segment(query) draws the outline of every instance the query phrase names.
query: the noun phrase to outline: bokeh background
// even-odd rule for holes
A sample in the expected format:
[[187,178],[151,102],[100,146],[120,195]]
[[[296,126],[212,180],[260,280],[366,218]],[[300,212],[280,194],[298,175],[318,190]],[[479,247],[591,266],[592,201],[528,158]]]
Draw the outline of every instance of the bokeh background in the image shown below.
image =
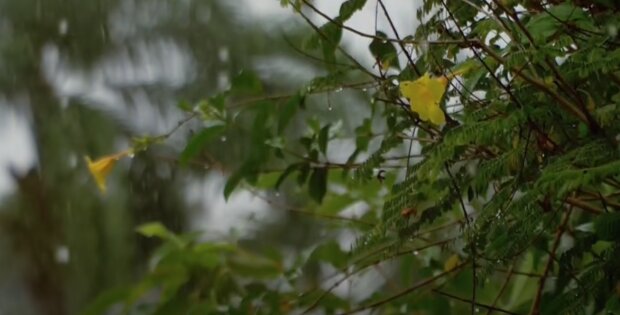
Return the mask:
[[[187,138],[200,124],[190,124],[177,132],[165,143],[120,163],[109,178],[107,195],[99,193],[85,166],[84,156],[97,157],[126,149],[135,136],[162,134],[170,130],[185,116],[177,105],[181,102],[193,103],[228,88],[231,77],[243,69],[253,69],[261,78],[270,93],[294,91],[315,76],[325,73],[323,65],[299,53],[294,47],[310,34],[310,28],[288,8],[282,8],[278,0],[0,0],[0,314],[76,314],[104,289],[132,283],[147,269],[149,254],[157,244],[135,234],[134,227],[147,221],[160,221],[175,232],[199,231],[207,238],[231,238],[294,249],[312,237],[314,221],[277,212],[250,191],[237,191],[226,202],[222,195],[227,169],[236,167],[242,158],[243,134],[231,134],[221,138],[213,154],[222,165],[219,169],[194,167],[188,170],[179,168],[175,161]],[[315,111],[343,121],[345,128],[362,120],[367,110],[345,104],[357,96],[345,92],[335,96],[333,112],[321,99],[314,99]],[[414,30],[416,1],[386,0],[398,29]],[[369,33],[374,32],[376,22],[389,35],[388,23],[381,17],[376,21],[370,5],[354,17],[347,24]],[[344,32],[344,47],[371,69],[373,61],[367,49],[369,42]],[[330,152],[336,159],[348,156],[355,143],[342,142]],[[337,13],[340,1],[316,1],[317,6],[332,16]],[[295,198],[291,191],[284,197],[272,192],[278,198]]]

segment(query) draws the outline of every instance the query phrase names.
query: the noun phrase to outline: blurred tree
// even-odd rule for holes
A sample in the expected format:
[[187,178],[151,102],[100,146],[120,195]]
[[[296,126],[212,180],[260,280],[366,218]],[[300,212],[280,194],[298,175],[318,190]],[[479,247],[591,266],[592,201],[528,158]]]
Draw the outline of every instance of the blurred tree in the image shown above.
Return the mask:
[[[6,277],[18,271],[27,285],[28,292],[41,314],[74,314],[103,289],[126,284],[143,272],[145,259],[152,248],[152,243],[134,234],[133,227],[140,222],[160,220],[177,232],[185,229],[186,219],[181,184],[185,182],[175,171],[161,172],[172,165],[159,157],[167,150],[154,150],[137,155],[131,162],[129,176],[117,181],[112,194],[101,199],[83,167],[82,156],[107,154],[119,144],[145,132],[137,123],[119,118],[127,110],[145,105],[135,96],[146,93],[155,113],[175,112],[175,99],[195,100],[219,88],[218,79],[229,76],[250,65],[253,54],[270,47],[266,44],[260,28],[243,29],[231,16],[230,6],[214,1],[184,1],[103,0],[87,1],[59,0],[0,0],[0,93],[7,99],[6,106],[23,106],[17,110],[30,118],[36,150],[36,164],[27,174],[13,173],[18,186],[15,193],[3,200],[1,221],[3,238],[12,240],[0,255],[13,262],[22,262],[18,270],[5,270]],[[146,71],[161,68],[172,58],[184,58],[193,66],[180,85],[168,78],[142,81],[131,73],[147,56]],[[62,88],[72,76],[88,81],[102,75],[105,85],[127,105],[120,112],[105,109],[114,104],[92,100],[97,84],[78,86],[79,91],[67,91]],[[167,43],[173,44],[161,47],[161,54],[145,54],[143,50]],[[3,306],[25,314],[28,305]],[[148,130],[157,130],[158,126],[151,122]],[[55,55],[57,63],[49,64]]]

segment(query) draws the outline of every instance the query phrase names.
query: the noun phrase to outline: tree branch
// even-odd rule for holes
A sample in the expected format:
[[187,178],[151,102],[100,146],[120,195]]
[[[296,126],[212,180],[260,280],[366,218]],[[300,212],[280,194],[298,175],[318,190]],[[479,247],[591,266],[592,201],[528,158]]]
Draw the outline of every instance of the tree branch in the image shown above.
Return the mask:
[[542,293],[545,285],[546,279],[550,271],[554,261],[555,255],[561,239],[561,237],[569,221],[571,212],[572,212],[572,207],[569,207],[566,212],[559,227],[558,227],[549,257],[542,276],[539,280],[539,284],[533,304],[529,314],[532,315],[536,315],[540,314],[540,306],[542,297]]

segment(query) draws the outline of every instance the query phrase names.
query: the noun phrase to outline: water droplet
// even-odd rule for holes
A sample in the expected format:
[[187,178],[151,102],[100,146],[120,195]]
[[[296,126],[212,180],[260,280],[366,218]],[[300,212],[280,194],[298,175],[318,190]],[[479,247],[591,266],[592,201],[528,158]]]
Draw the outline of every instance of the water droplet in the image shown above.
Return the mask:
[[393,85],[398,86],[399,84],[399,80],[398,79],[394,79],[391,81]]
[[616,25],[610,24],[609,23],[607,31],[610,37],[615,38],[618,34],[618,29]]
[[341,86],[340,86],[336,88],[335,91],[337,93],[343,91],[343,87]]
[[382,39],[382,43],[385,44],[388,42],[385,38],[383,41]]
[[133,159],[135,157],[135,153],[131,152],[133,153],[129,153],[127,156],[131,159]]
[[218,54],[218,58],[219,58],[221,62],[227,62],[229,59],[229,52],[228,48],[224,47],[223,47],[219,49]]
[[279,191],[278,193],[277,191],[275,194],[276,197],[279,197],[280,195]]
[[429,48],[429,44],[428,42],[424,40],[419,43],[419,46],[422,51],[422,52],[426,53],[427,52]]
[[328,106],[328,111],[332,111],[333,109],[330,103]]
[[417,256],[418,254],[419,256],[419,253],[416,249],[413,253],[413,255]]
[[478,313],[480,312],[480,309],[479,308],[475,308],[475,312]]
[[221,142],[226,142],[227,140],[226,136],[222,136],[220,139]]
[[65,19],[61,19],[58,26],[58,31],[61,36],[63,36],[67,34],[68,30],[68,21]]
[[55,254],[55,261],[61,264],[65,264],[69,262],[70,258],[70,252],[68,247],[64,245],[63,245],[56,247]]
[[367,88],[363,88],[362,91],[366,92],[368,89]]
[[69,154],[68,160],[67,160],[70,167],[72,167],[72,168],[77,166],[78,159],[76,155],[75,154],[71,154],[70,156]]

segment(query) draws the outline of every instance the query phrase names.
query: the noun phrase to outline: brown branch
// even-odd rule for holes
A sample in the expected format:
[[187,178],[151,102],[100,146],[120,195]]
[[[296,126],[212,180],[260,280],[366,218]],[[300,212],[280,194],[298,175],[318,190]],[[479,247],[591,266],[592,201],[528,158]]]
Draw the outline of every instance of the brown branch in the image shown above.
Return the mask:
[[527,82],[534,86],[554,99],[568,112],[572,114],[581,121],[589,125],[589,121],[582,111],[556,92],[551,89],[542,81],[525,74],[524,70],[513,67],[508,67],[505,60],[491,49],[479,41],[474,44],[483,50],[491,57],[506,67],[517,76]]
[[[515,263],[513,262],[510,267],[507,274],[506,278],[503,283],[491,306],[494,307],[496,306],[499,300],[506,289],[507,288],[511,278],[513,274],[514,266]],[[487,314],[487,315],[491,315],[493,311],[493,309],[489,308]]]
[[505,273],[512,273],[513,275],[526,276],[526,277],[539,278],[543,276],[540,274],[529,272],[514,270],[509,270],[498,268],[494,271]]
[[[471,307],[471,314],[475,314],[476,294],[477,289],[476,264],[476,249],[474,241],[470,241],[470,247],[472,259],[472,273],[473,277]],[[446,162],[445,167],[446,171],[449,176],[454,189],[458,195],[459,200],[467,227],[470,228],[471,222],[464,203],[462,193],[459,188],[454,177],[450,171],[448,164]]]
[[[288,93],[286,94],[281,94],[261,96],[246,98],[235,102],[231,102],[228,106],[228,108],[234,108],[241,107],[263,101],[275,101],[289,98],[295,96],[295,94]],[[361,82],[358,82],[343,84],[336,86],[314,90],[305,93],[310,95],[315,94],[328,93],[332,91],[343,89],[354,89],[366,87],[376,84],[374,81],[365,81]]]
[[[352,56],[337,43],[330,42],[330,44],[333,44],[336,48],[338,50],[348,59],[356,66],[357,66],[359,70],[365,73],[371,77],[377,79],[376,75],[368,70],[362,65]],[[323,38],[323,40],[328,41],[327,36],[321,31],[319,27],[312,22],[303,12],[299,11],[300,16],[306,21],[317,34]],[[331,23],[336,23],[335,21]],[[307,3],[306,1],[303,2]]]
[[[306,0],[302,0],[306,6],[319,15],[328,21],[334,24],[343,29],[351,32],[362,37],[395,43],[399,43],[419,45],[421,42],[411,39],[403,40],[391,38],[385,38],[370,34],[362,32],[358,30],[343,24],[336,20],[330,17],[326,14],[317,8]],[[464,39],[464,40],[457,39],[459,40],[445,40],[425,41],[424,44],[433,45],[443,45],[462,44],[467,43],[471,40]]]
[[396,38],[400,47],[407,58],[408,61],[410,65],[414,71],[418,76],[422,76],[421,72],[417,68],[414,61],[413,60],[410,53],[407,50],[399,35],[399,34],[382,0],[378,0],[378,3],[381,7]]
[[[489,309],[489,311],[495,311],[504,313],[508,314],[517,315],[519,314],[516,313],[489,305],[477,302],[474,301],[473,303],[477,306]],[[460,301],[468,303],[472,303],[472,302],[471,300],[459,297],[455,295],[442,291],[433,288],[432,292],[451,298]]]
[[271,199],[261,195],[254,189],[248,189],[252,194],[277,209],[296,214],[304,215],[319,218],[343,221],[369,226],[374,226],[374,223],[368,222],[360,219],[354,218],[345,217],[336,215],[320,213],[302,210],[284,204],[278,203]]
[[[601,129],[598,124],[591,116],[587,110],[585,104],[577,92],[565,79],[557,68],[554,62],[547,57],[544,57],[545,62],[558,81],[558,86],[577,100],[578,107],[587,120],[588,125],[592,131],[596,132]],[[533,48],[538,49],[538,47],[530,33],[520,20],[518,16],[514,11],[507,8],[499,0],[492,0],[499,8],[512,18],[517,26],[524,34]]]
[[586,211],[587,212],[597,215],[604,213],[604,210],[603,210],[584,201],[580,199],[573,197],[567,197],[565,202],[570,205],[581,209]]
[[378,301],[354,309],[340,314],[341,315],[345,315],[352,314],[366,310],[375,308],[393,301],[397,299],[407,295],[417,290],[425,287],[444,277],[445,277],[459,270],[468,263],[464,262],[457,266],[453,269],[448,271],[443,272],[435,276],[426,279],[418,283],[411,287],[405,289],[393,295]]
[[[410,253],[414,251],[421,251],[438,246],[442,245],[450,241],[454,241],[454,238],[450,238],[452,239],[445,240],[419,247],[414,249],[410,249],[405,252],[398,252],[391,256],[376,260],[364,265],[353,271],[348,273],[342,278],[334,283],[327,289],[308,307],[301,314],[306,314],[316,308],[322,299],[333,290],[344,282],[352,276],[363,271],[372,266],[378,265],[381,262],[389,260]],[[382,246],[379,250],[371,252],[371,253],[359,259],[357,259],[355,263],[359,262],[371,256],[380,252],[387,248]]]
[[569,221],[571,212],[572,212],[572,207],[569,207],[566,212],[562,221],[556,232],[555,238],[553,243],[552,248],[549,254],[549,258],[546,265],[542,276],[539,280],[539,284],[537,292],[529,314],[532,315],[536,315],[540,314],[540,306],[542,297],[542,293],[545,285],[546,279],[550,271],[554,261],[555,255],[560,243],[561,237]]

